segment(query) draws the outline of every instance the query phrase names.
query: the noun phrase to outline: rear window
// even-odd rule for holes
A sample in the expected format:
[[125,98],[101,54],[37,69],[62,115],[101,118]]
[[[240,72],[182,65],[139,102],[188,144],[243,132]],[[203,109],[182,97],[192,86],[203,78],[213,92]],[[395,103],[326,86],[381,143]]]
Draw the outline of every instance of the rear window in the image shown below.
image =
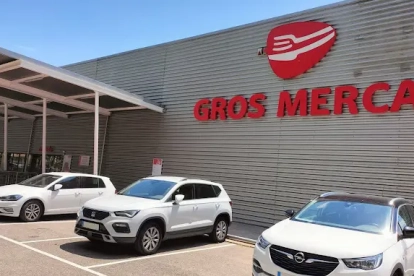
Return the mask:
[[212,185],[213,188],[216,195],[217,196],[219,196],[220,195],[222,191],[220,187],[215,185]]
[[212,186],[212,185],[201,184],[197,184],[195,185],[196,199],[210,198],[214,198],[218,196],[217,195],[215,191]]
[[106,188],[104,181],[100,178],[92,177],[82,177],[81,180],[81,188]]

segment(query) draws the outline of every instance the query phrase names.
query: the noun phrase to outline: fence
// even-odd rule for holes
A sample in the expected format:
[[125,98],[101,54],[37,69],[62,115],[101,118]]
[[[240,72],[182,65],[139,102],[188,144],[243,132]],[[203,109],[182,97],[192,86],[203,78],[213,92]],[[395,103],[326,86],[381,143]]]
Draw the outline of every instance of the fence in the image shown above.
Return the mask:
[[34,176],[38,174],[39,173],[27,172],[22,172],[6,171],[2,171],[4,172],[0,172],[0,186],[15,184],[20,182],[24,180]]

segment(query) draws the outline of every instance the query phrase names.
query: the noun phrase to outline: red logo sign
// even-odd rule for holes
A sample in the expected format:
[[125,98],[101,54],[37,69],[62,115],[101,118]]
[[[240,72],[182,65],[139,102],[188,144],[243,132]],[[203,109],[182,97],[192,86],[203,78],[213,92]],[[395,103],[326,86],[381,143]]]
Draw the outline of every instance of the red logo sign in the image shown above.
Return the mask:
[[296,77],[304,73],[313,67],[325,57],[336,41],[336,32],[334,28],[326,23],[318,22],[297,22],[276,27],[269,32],[266,50],[271,68],[276,75],[283,79],[288,79]]

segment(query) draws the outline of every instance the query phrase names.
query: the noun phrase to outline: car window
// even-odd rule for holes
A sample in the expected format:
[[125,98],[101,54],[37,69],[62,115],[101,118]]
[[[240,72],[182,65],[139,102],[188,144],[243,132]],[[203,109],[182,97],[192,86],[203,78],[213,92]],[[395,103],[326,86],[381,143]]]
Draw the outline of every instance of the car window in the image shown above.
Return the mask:
[[105,185],[102,179],[101,178],[93,177],[81,177],[81,188],[105,188]]
[[195,198],[198,199],[211,198],[215,198],[217,197],[212,185],[200,184],[195,184]]
[[317,199],[319,200],[313,200],[292,218],[293,220],[316,224],[327,226],[359,231],[381,234],[385,232],[389,232],[391,228],[392,208],[391,206],[359,202],[339,200]]
[[414,225],[414,206],[412,205],[406,205],[408,209],[410,217],[411,217],[412,225]]
[[165,197],[166,195],[176,184],[175,182],[161,180],[153,179],[140,179],[127,187],[121,190],[118,194],[119,195],[137,197],[151,199],[155,200],[159,200]]
[[61,189],[76,189],[80,187],[80,179],[79,177],[71,176],[69,177],[63,178],[63,179],[59,181],[59,184],[63,185]]
[[220,195],[222,191],[220,187],[215,185],[212,185],[213,188],[217,197]]
[[173,200],[175,199],[175,195],[180,194],[184,195],[184,200],[190,200],[194,199],[194,184],[186,184],[181,186],[172,194],[172,195],[171,199]]
[[34,187],[40,187],[42,188],[47,186],[57,180],[61,178],[61,176],[55,175],[45,174],[41,174],[30,178],[22,181],[23,182],[17,183],[20,185]]
[[407,226],[413,227],[413,220],[410,214],[410,210],[408,205],[403,205],[405,206],[400,207],[398,214],[398,220],[399,226],[403,229]]

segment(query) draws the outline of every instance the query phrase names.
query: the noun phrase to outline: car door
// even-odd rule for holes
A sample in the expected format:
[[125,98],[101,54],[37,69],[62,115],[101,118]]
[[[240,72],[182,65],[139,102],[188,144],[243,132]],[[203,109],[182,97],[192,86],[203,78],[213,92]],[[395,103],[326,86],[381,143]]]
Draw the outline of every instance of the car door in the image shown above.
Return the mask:
[[81,202],[80,199],[80,178],[76,176],[68,176],[60,180],[57,184],[62,184],[62,188],[56,191],[50,190],[50,207],[51,205],[50,212],[53,213],[75,213],[79,210]]
[[95,177],[80,177],[80,203],[82,207],[87,201],[88,201],[104,194],[105,190],[105,185],[101,178]]
[[[402,243],[404,251],[404,267],[406,275],[414,275],[414,239],[404,239],[400,241]],[[413,206],[409,205],[404,205],[400,207],[398,214],[398,221],[401,231],[407,226],[414,227],[414,211]]]
[[197,183],[195,185],[195,218],[194,225],[197,227],[206,227],[213,226],[216,217],[217,217],[220,206],[220,204],[217,200],[217,196],[212,186],[213,185]]
[[[167,227],[167,232],[176,232],[176,233],[181,231],[192,230],[194,226],[193,227],[195,209],[194,190],[194,184],[183,184],[174,191],[170,199],[172,203],[171,212],[169,221],[169,225]],[[174,201],[175,195],[180,194],[184,195],[184,199],[178,205]]]
[[[406,258],[408,266],[407,268],[409,276],[414,274],[414,238],[411,239],[406,239],[404,240],[406,247]],[[414,227],[414,206],[412,205],[405,205],[405,206],[407,209],[411,219],[411,221],[409,226]]]

